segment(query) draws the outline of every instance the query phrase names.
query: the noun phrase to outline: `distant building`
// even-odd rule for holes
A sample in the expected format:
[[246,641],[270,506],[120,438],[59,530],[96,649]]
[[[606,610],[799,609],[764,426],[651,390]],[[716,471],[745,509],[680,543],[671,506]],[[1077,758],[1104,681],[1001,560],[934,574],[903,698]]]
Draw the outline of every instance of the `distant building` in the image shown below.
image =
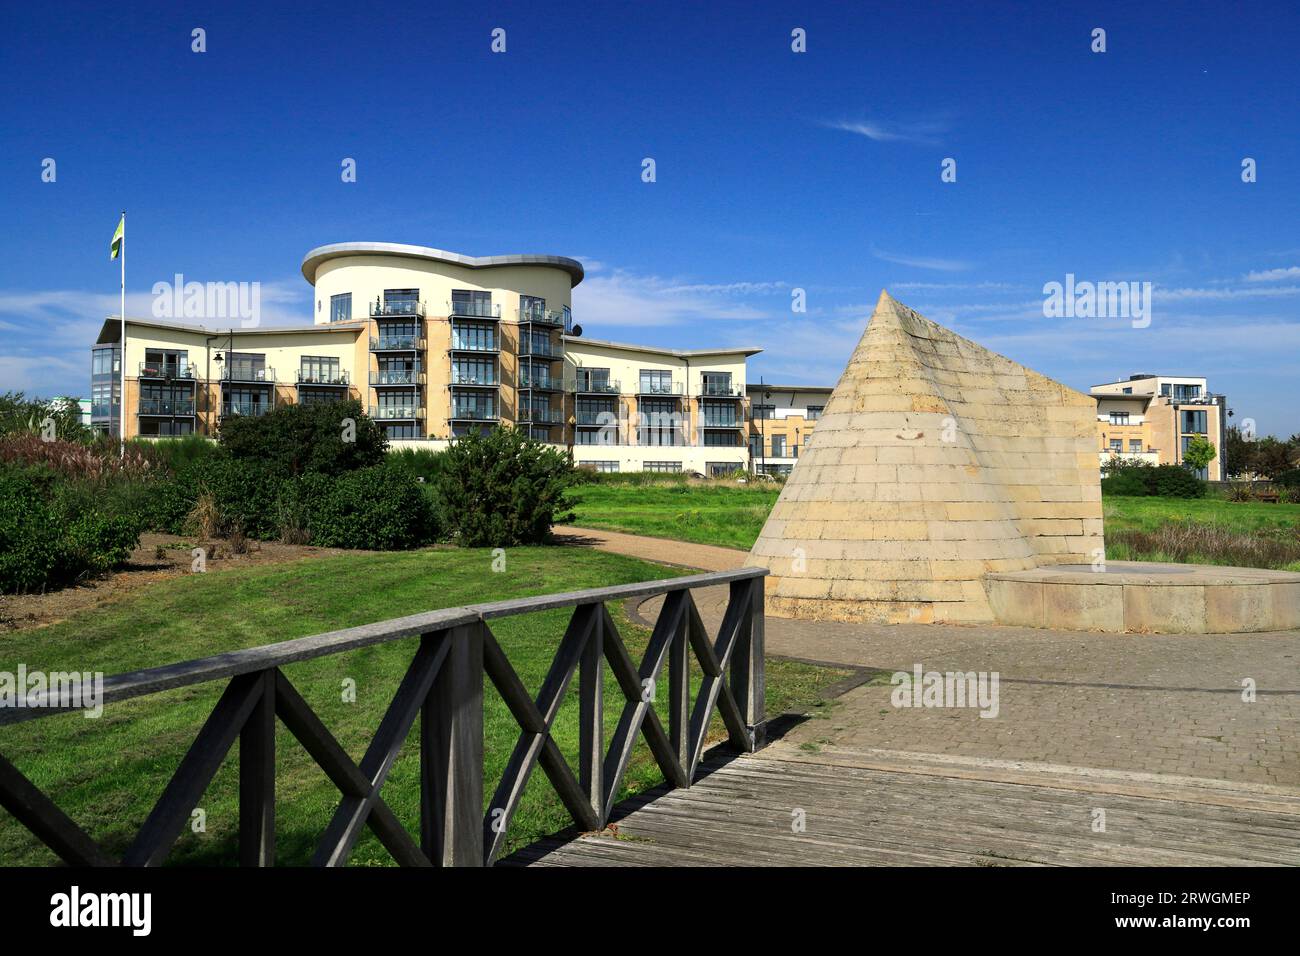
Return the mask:
[[751,412],[748,433],[752,471],[778,476],[789,474],[798,460],[802,448],[806,447],[833,389],[829,386],[807,386],[773,385],[751,383],[748,387]]
[[1200,477],[1210,480],[1222,480],[1227,411],[1226,396],[1210,392],[1205,377],[1137,374],[1126,380],[1093,386],[1089,392],[1097,400],[1097,427],[1099,442],[1099,459],[1103,467],[1113,457],[1142,460],[1154,464],[1181,464],[1190,441],[1199,436],[1210,441],[1218,453],[1208,468],[1199,470]]

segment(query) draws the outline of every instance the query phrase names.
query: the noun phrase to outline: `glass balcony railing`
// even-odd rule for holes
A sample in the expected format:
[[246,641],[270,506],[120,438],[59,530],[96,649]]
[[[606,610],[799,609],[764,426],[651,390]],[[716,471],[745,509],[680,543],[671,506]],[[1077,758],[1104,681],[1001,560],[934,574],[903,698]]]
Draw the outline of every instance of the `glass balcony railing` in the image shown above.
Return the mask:
[[370,347],[372,351],[423,351],[425,347],[425,338],[418,336],[382,335],[370,338]]
[[487,408],[472,406],[457,406],[452,409],[451,420],[456,421],[493,421],[499,419],[495,408]]
[[297,373],[297,384],[302,385],[331,386],[346,386],[350,384],[349,373],[345,371],[307,370],[300,369]]
[[704,397],[744,398],[744,388],[729,382],[722,382],[701,380],[699,394]]
[[519,383],[520,388],[529,389],[561,390],[562,386],[559,378],[548,374],[531,372],[525,368],[520,370]]
[[568,332],[571,327],[571,321],[570,314],[560,311],[535,308],[536,309],[518,309],[518,320],[520,324],[531,324],[563,329]]
[[709,418],[702,421],[701,426],[705,428],[728,429],[742,428],[743,424],[739,419]]
[[578,379],[569,381],[566,386],[567,391],[577,394],[618,394],[620,390],[620,382],[600,379]]
[[140,362],[139,367],[139,378],[184,379],[188,380],[193,378],[193,372],[187,363],[153,362]]
[[680,396],[684,393],[681,382],[675,382],[652,379],[641,379],[638,384],[637,395],[660,396]]
[[422,370],[397,369],[373,371],[369,372],[369,381],[372,386],[418,386],[426,384],[426,373]]
[[415,299],[387,299],[382,301],[378,300],[370,303],[369,313],[371,317],[424,317],[426,313],[425,304]]
[[563,358],[563,348],[547,340],[534,340],[525,338],[520,344],[518,353],[522,356],[538,356],[550,358]]
[[448,314],[452,317],[464,317],[494,319],[500,319],[500,305],[494,305],[490,300],[467,298],[469,299],[454,298],[448,304]]
[[496,387],[499,383],[494,371],[484,374],[477,374],[464,372],[453,367],[450,384],[454,386],[475,386]]
[[274,369],[247,363],[236,362],[228,364],[221,374],[222,380],[229,382],[267,383],[274,383],[276,378]]
[[386,405],[384,406],[371,406],[369,412],[371,418],[378,420],[422,420],[425,416],[425,407],[414,405]]
[[561,410],[548,408],[525,408],[519,410],[519,422],[524,423],[551,425],[559,425],[564,421]]
[[248,416],[257,417],[267,414],[272,408],[270,402],[235,401],[223,401],[221,407],[221,413],[223,417],[234,416]]
[[144,398],[139,401],[138,415],[147,416],[193,416],[195,412],[195,401],[191,399],[173,399],[169,400]]
[[454,329],[451,347],[451,351],[490,352],[496,352],[500,350],[495,337],[485,339],[480,337],[458,335]]
[[618,423],[617,413],[611,409],[603,411],[579,411],[575,413],[575,424],[589,426],[604,426],[615,427]]

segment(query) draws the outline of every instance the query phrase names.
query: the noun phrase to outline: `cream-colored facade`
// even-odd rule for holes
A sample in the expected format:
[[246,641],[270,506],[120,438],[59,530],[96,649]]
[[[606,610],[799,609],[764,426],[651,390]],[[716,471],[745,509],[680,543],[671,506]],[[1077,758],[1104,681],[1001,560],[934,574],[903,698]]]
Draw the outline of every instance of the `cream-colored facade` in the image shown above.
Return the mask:
[[[573,333],[571,290],[584,277],[580,263],[558,256],[520,255],[476,258],[424,247],[376,243],[345,243],[313,249],[303,260],[303,275],[314,287],[312,324],[298,327],[222,328],[159,320],[127,319],[125,436],[215,435],[226,416],[262,414],[284,403],[357,399],[386,431],[393,447],[438,447],[473,428],[503,424],[527,428],[536,439],[572,448],[577,463],[604,470],[727,473],[748,467],[746,359],[760,350],[672,350],[587,339]],[[117,433],[120,321],[112,316],[102,326],[92,360],[92,424],[101,430]]]
[[1089,392],[1097,401],[1097,427],[1100,461],[1103,467],[1113,457],[1138,459],[1153,464],[1181,464],[1188,443],[1198,436],[1206,438],[1216,449],[1216,456],[1200,476],[1209,480],[1222,480],[1224,439],[1226,428],[1226,397],[1209,392],[1207,378],[1191,376],[1161,376],[1142,374],[1121,381],[1094,386]]
[[775,475],[789,475],[808,443],[833,389],[827,386],[792,386],[751,383],[748,388],[751,411],[748,438],[753,471]]

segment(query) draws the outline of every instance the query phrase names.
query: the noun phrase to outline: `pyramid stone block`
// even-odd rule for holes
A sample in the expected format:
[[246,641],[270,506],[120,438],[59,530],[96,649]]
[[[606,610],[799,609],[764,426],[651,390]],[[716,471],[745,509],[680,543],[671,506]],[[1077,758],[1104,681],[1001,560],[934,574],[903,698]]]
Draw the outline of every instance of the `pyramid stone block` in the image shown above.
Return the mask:
[[767,612],[780,616],[836,621],[977,623],[994,621],[984,581],[986,575],[1058,564],[1092,564],[1103,546],[1094,400],[931,322],[883,292],[869,323],[749,557],[748,565],[768,567]]

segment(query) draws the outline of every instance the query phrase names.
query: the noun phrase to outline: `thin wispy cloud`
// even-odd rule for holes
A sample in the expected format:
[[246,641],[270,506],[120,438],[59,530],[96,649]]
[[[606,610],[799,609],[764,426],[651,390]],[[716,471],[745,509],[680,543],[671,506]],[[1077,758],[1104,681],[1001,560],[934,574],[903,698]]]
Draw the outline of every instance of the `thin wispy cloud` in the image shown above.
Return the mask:
[[930,121],[906,123],[894,123],[870,119],[860,120],[833,120],[822,123],[825,127],[862,136],[876,142],[889,143],[897,142],[924,145],[936,145],[941,137],[947,130],[946,124],[936,121]]
[[1245,281],[1252,282],[1269,282],[1287,279],[1300,279],[1300,266],[1283,267],[1259,271],[1252,271],[1245,276]]
[[889,263],[911,267],[939,271],[952,272],[965,271],[973,268],[973,263],[964,260],[930,257],[921,257],[898,254],[885,251],[872,247],[871,254],[876,258]]
[[[745,281],[717,283],[696,283],[639,274],[628,270],[614,269],[588,278],[573,291],[574,316],[592,328],[619,326],[626,327],[648,327],[690,325],[719,320],[756,320],[770,317],[774,307],[755,305],[750,299],[780,295],[790,284],[778,281],[762,282]],[[788,309],[784,295],[781,304]]]

